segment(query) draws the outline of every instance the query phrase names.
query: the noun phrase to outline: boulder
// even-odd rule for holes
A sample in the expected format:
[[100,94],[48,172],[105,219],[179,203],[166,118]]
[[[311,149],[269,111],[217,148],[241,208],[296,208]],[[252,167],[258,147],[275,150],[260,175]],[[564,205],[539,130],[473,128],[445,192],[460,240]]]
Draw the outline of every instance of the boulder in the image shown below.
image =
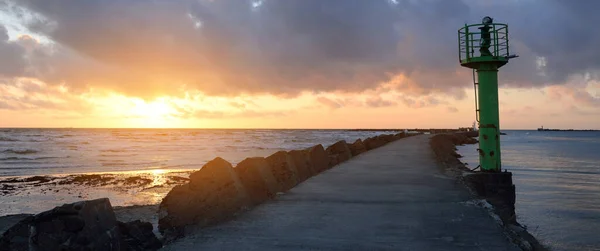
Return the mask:
[[308,152],[309,158],[310,160],[312,173],[315,175],[328,169],[329,169],[329,158],[325,150],[321,144],[319,144],[304,150]]
[[352,158],[352,154],[345,140],[341,140],[332,145],[328,147],[327,147],[326,151],[329,157],[329,167],[332,167],[338,164],[348,160]]
[[254,205],[259,204],[268,199],[274,197],[279,190],[280,190],[274,177],[270,170],[270,167],[265,158],[259,157],[252,158],[247,158],[239,163],[235,168],[235,171]]
[[407,134],[403,132],[402,133],[398,133],[393,136],[394,140],[398,140],[403,138],[408,137],[408,134]]
[[127,250],[141,251],[148,250],[157,250],[162,247],[162,243],[158,239],[153,232],[153,227],[151,223],[147,222],[143,222],[139,220],[135,220],[127,223],[119,222],[118,223],[119,230],[124,241],[127,244],[128,248]]
[[349,150],[350,149],[352,156],[356,156],[362,153],[367,151],[366,147],[361,139],[357,139],[354,143],[348,145]]
[[302,182],[313,176],[314,174],[311,167],[312,164],[310,158],[310,154],[308,151],[302,150],[293,150],[288,152],[292,159],[296,168],[297,172],[298,183]]
[[190,183],[174,187],[163,199],[159,207],[159,230],[167,236],[172,235],[180,235],[185,226],[194,224],[202,226],[216,223],[230,218],[236,213],[250,204],[250,200],[239,178],[230,163],[220,158],[216,158],[202,167],[202,169],[191,174]]
[[292,188],[298,184],[298,178],[297,171],[292,158],[287,152],[283,151],[279,151],[267,157],[266,160],[270,167],[272,173],[282,192],[286,191]]
[[41,251],[48,250],[127,250],[127,246],[120,233],[112,206],[107,198],[83,201],[70,204],[66,204],[24,219],[6,231],[0,239],[0,250],[37,250]]
[[377,136],[381,141],[385,142],[384,144],[394,141],[394,138],[392,134],[384,134]]
[[377,137],[372,137],[364,140],[364,142],[363,142],[367,150],[371,150],[382,146],[387,142],[384,142],[381,138]]

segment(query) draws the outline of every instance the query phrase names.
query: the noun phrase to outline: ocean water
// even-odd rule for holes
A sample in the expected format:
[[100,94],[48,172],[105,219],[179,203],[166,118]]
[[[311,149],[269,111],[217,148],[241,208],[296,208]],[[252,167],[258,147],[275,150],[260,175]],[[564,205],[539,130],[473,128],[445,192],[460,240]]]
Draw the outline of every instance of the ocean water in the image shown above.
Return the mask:
[[273,130],[163,129],[0,129],[0,176],[23,176],[86,173],[158,170],[198,169],[208,161],[218,156],[227,160],[234,165],[247,157],[265,157],[277,151],[307,148],[316,144],[327,146],[341,140],[352,142],[357,139],[385,133],[385,131],[316,130]]
[[[502,164],[503,168],[513,173],[513,181],[516,186],[517,199],[516,206],[518,221],[527,226],[529,231],[545,244],[554,250],[600,250],[600,132],[557,132],[519,131],[504,131],[508,134],[501,137]],[[462,160],[472,168],[478,165],[476,145],[458,146],[460,154],[464,156]]]
[[207,162],[217,157],[223,158],[234,165],[248,157],[265,157],[281,150],[304,149],[321,143],[326,147],[340,140],[352,142],[358,139],[391,132],[381,131],[319,130],[206,130],[184,129],[0,129],[0,206],[0,216],[25,213],[34,214],[67,203],[104,197],[109,198],[113,206],[151,205],[160,203],[163,197],[175,186],[186,182],[191,171],[199,169]]

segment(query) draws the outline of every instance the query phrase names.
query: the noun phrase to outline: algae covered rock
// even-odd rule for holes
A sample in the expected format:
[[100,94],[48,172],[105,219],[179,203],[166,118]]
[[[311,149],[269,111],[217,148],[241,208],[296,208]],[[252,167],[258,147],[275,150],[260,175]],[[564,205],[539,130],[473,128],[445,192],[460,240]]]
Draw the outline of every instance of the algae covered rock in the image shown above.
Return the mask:
[[119,230],[124,241],[128,247],[126,250],[135,251],[153,250],[157,250],[161,248],[162,244],[154,234],[152,224],[148,222],[143,222],[139,220],[135,220],[127,223],[119,222],[118,223]]
[[110,201],[106,198],[84,201],[66,204],[24,219],[6,231],[0,239],[0,250],[37,250],[41,251],[48,250],[127,250],[127,244],[122,238]]

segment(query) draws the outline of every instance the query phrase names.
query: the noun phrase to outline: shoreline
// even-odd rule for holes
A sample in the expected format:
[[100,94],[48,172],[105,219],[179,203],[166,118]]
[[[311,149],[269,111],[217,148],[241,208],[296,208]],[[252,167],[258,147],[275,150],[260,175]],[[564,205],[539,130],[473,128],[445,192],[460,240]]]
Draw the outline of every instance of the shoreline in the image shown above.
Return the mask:
[[158,204],[167,193],[175,186],[183,184],[189,180],[189,174],[195,170],[179,171],[154,171],[148,172],[144,171],[113,173],[115,172],[81,174],[34,176],[16,177],[0,179],[0,202],[4,205],[0,210],[0,216],[6,216],[20,214],[35,214],[61,205],[79,201],[105,197],[110,198],[112,205],[116,207],[121,206],[152,205]]

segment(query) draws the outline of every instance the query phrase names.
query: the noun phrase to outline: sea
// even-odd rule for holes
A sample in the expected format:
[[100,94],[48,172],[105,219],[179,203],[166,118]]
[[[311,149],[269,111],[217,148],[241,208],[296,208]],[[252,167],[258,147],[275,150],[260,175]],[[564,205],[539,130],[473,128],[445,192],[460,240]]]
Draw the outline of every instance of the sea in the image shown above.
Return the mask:
[[221,157],[235,165],[247,157],[265,157],[277,151],[307,148],[321,143],[326,147],[340,140],[351,142],[363,138],[389,132],[383,131],[334,130],[274,130],[200,129],[0,129],[0,177],[109,172],[139,171],[148,170],[172,170],[199,169],[207,162],[217,157]]
[[[340,140],[352,142],[358,139],[386,133],[396,133],[388,131],[326,130],[212,129],[0,129],[0,216],[21,213],[37,213],[65,203],[101,197],[109,197],[113,206],[126,206],[158,203],[173,186],[185,181],[191,171],[200,169],[205,163],[220,156],[234,165],[248,157],[267,156],[279,150],[303,149],[317,144],[330,145]],[[528,231],[553,250],[600,250],[600,132],[585,131],[574,132],[507,130],[501,138],[502,160],[503,169],[512,172],[517,194],[516,206],[518,221],[527,227]],[[464,156],[461,160],[473,169],[478,163],[476,145],[458,146],[459,153]]]
[[[510,130],[504,131],[506,135],[501,136],[502,168],[513,173],[513,182],[516,187],[516,210],[518,222],[525,225],[530,233],[547,246],[554,250],[600,250],[600,131],[536,131]],[[459,153],[464,156],[461,160],[471,168],[477,167],[478,163],[477,145],[458,146]]]
[[207,162],[217,157],[221,157],[234,165],[249,157],[266,157],[278,151],[285,150],[305,149],[320,143],[325,147],[341,140],[351,142],[380,134],[397,132],[380,130],[283,130],[255,129],[251,130],[225,129],[4,129],[0,128],[0,216],[18,214],[35,214],[63,204],[89,199],[108,198],[113,206],[157,205],[175,185],[186,183],[191,172],[200,169]]

